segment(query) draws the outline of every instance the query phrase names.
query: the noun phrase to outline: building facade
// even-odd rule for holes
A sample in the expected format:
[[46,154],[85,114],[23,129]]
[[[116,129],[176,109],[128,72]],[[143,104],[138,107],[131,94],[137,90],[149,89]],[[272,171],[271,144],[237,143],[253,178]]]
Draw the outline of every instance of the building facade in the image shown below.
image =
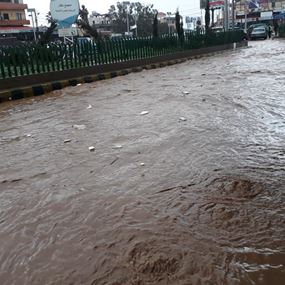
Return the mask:
[[33,27],[25,26],[30,24],[30,20],[27,20],[26,15],[27,5],[23,3],[23,0],[0,0],[0,45],[13,44],[15,40],[20,41],[33,40]]
[[107,37],[111,36],[111,19],[110,19],[108,14],[102,14],[98,13],[95,11],[93,11],[89,17],[89,23],[91,26],[95,26],[98,32],[103,36],[107,36]]
[[236,0],[235,6],[236,10],[236,18],[242,22],[243,22],[245,18],[245,14],[246,14],[248,21],[262,21],[281,20],[285,19],[285,0]]
[[0,30],[2,26],[3,27],[18,27],[31,24],[30,23],[30,21],[26,19],[25,9],[26,10],[28,5],[24,4],[23,5],[23,0],[0,0]]

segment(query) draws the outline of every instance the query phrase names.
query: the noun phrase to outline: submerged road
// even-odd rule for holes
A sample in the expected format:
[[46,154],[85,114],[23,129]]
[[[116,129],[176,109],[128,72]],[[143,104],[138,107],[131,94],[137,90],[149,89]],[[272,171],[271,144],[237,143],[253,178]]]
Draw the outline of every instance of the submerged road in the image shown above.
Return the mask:
[[[129,75],[105,81],[68,88],[39,98],[32,98],[0,104],[0,285],[69,284],[117,285],[268,284],[280,285],[285,283],[285,197],[285,42],[280,40],[251,42],[251,48],[231,51],[219,56],[195,60],[169,67]],[[92,145],[96,151],[88,151]]]

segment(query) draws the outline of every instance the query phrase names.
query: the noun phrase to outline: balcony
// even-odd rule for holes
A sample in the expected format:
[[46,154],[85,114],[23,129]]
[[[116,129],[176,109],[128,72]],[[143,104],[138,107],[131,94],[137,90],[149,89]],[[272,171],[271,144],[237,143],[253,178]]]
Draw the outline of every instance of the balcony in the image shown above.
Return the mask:
[[14,26],[18,26],[29,25],[30,23],[30,21],[28,20],[0,20],[0,27],[5,27],[10,26],[8,27]]
[[25,4],[21,4],[9,3],[5,3],[1,2],[0,5],[0,11],[11,10],[23,10],[27,9],[28,6]]

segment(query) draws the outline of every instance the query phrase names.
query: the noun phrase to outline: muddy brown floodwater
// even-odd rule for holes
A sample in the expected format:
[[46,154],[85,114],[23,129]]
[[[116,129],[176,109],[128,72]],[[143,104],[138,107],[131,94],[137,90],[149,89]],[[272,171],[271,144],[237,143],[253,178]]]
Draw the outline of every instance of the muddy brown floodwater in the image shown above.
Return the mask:
[[[222,55],[196,60],[173,66],[129,75],[102,82],[67,88],[42,97],[6,103],[0,106],[0,142],[1,158],[0,181],[0,285],[64,284],[129,285],[256,284],[285,285],[285,229],[284,225],[285,159],[285,41],[270,40],[250,43],[251,48],[228,52]],[[90,146],[96,147],[94,152],[89,151]],[[143,111],[149,111],[147,115],[139,115]]]

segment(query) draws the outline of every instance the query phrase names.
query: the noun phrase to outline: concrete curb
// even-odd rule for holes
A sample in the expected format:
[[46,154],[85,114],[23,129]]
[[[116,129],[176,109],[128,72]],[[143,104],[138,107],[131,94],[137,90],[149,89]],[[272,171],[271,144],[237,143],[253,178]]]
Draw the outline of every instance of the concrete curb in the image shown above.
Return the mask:
[[120,76],[126,75],[135,72],[140,72],[145,69],[147,70],[159,68],[181,63],[194,59],[198,59],[204,57],[208,57],[224,53],[233,50],[231,49],[227,50],[223,50],[199,55],[191,56],[186,58],[176,59],[148,65],[141,66],[133,68],[126,69],[110,72],[103,73],[99,74],[86,76],[65,80],[30,86],[14,89],[0,91],[0,103],[2,102],[16,100],[36,96],[40,96],[49,93],[53,91],[62,89],[69,86],[76,86],[79,84],[87,83],[91,83],[97,81],[114,78]]

